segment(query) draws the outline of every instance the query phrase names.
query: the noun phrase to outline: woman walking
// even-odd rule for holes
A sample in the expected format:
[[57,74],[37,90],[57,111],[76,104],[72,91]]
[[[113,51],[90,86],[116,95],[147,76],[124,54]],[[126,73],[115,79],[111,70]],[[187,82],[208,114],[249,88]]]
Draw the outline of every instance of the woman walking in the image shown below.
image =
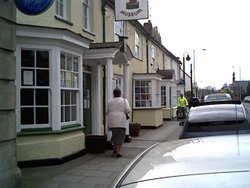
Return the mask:
[[130,113],[131,109],[127,100],[121,97],[121,91],[119,88],[115,88],[113,92],[113,97],[108,103],[108,107],[107,111],[108,115],[108,125],[112,132],[112,136],[111,141],[113,144],[113,153],[117,158],[121,157],[120,151],[121,147],[124,142],[126,131],[126,123],[127,121],[126,114]]

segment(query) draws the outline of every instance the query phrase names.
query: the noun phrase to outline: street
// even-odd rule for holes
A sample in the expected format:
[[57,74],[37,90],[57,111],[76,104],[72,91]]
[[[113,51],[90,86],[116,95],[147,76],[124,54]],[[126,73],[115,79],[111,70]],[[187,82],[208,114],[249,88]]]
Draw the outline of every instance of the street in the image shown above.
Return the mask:
[[121,152],[123,156],[118,159],[111,156],[112,150],[107,150],[102,154],[95,154],[87,153],[80,157],[68,162],[61,165],[40,167],[24,168],[21,169],[22,173],[22,188],[36,188],[34,187],[42,188],[71,188],[69,187],[75,188],[79,187],[92,188],[108,188],[114,180],[125,167],[127,165],[139,154],[144,150],[149,147],[158,142],[165,141],[173,140],[178,138],[181,128],[176,120],[172,120],[170,121],[164,121],[164,125],[156,129],[141,129],[139,137],[132,137],[132,142],[124,144],[122,148]]

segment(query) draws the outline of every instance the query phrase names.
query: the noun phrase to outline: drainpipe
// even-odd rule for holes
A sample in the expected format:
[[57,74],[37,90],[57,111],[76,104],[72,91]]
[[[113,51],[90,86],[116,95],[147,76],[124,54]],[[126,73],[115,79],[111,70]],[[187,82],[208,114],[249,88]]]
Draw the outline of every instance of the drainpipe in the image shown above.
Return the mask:
[[147,36],[146,43],[146,59],[147,71],[146,69],[147,73],[146,71],[147,75],[149,72],[149,56],[148,58],[149,54],[148,50],[149,52],[148,47],[148,38]]
[[[104,134],[105,136],[106,124],[106,107],[105,109],[106,105],[106,68],[104,64],[103,66],[103,75],[104,73],[103,78],[103,122],[104,130]],[[106,9],[106,0],[102,0],[102,14],[103,18],[102,16],[103,22],[103,43],[107,42],[106,41],[106,36],[105,38],[106,31],[105,27],[106,27],[105,17],[106,13],[105,15]]]

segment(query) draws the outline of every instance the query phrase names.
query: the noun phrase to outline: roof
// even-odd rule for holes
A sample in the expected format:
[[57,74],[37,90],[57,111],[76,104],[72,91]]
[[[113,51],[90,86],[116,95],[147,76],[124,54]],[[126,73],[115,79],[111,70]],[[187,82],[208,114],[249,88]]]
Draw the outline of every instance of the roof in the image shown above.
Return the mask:
[[157,70],[157,73],[161,75],[162,77],[163,75],[163,79],[174,79],[175,74],[175,70],[173,69],[166,69],[164,70]]
[[[197,106],[195,107],[190,109],[189,115],[188,116],[188,120],[190,123],[197,122],[201,122],[220,121],[224,121],[236,120],[236,116],[238,120],[243,119],[245,119],[245,116],[242,105],[238,104],[214,104],[212,105]],[[236,110],[237,108],[237,112]]]

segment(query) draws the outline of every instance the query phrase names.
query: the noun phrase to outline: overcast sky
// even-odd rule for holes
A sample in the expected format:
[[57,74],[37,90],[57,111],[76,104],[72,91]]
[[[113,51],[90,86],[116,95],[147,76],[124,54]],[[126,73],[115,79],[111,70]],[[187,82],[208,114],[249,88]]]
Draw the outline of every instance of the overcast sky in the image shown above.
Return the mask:
[[[249,4],[248,0],[148,0],[149,4],[149,12],[153,27],[157,26],[161,36],[163,45],[176,56],[182,59],[184,52],[188,52],[192,59],[186,64],[187,69],[187,73],[190,73],[189,68],[191,62],[193,65],[193,50],[195,50],[195,79],[198,83],[198,86],[203,88],[207,86],[211,86],[220,89],[224,83],[230,84],[232,81],[232,74],[234,70],[236,74],[236,80],[250,80],[250,70],[249,66],[250,56],[250,17]],[[146,22],[148,20],[141,20],[142,22]],[[207,51],[203,51],[204,47]]]

